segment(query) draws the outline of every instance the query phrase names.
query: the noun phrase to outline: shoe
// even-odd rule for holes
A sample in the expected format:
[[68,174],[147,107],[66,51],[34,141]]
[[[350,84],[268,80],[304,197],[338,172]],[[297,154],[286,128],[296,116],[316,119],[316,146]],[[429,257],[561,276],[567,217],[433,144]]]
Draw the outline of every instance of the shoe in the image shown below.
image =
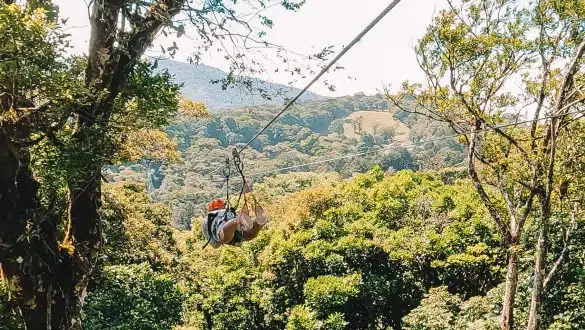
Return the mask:
[[255,221],[258,225],[264,225],[268,222],[269,218],[265,213],[263,209],[260,205],[256,204],[255,208],[255,212],[256,216]]

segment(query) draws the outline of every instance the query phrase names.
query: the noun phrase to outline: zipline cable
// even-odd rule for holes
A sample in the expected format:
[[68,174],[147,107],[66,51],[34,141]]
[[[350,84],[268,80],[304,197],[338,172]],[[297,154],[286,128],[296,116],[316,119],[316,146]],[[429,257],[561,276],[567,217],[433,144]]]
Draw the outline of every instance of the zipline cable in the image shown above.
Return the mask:
[[327,66],[322,69],[320,73],[303,88],[294,98],[289,101],[281,111],[277,114],[259,131],[253,136],[251,140],[244,145],[237,153],[240,154],[253,143],[252,142],[257,138],[300,98],[312,85],[316,82],[343,56],[359,41],[385,16],[402,0],[394,0],[361,32],[345,47],[342,50]]
[[308,166],[326,163],[334,161],[346,159],[365,155],[378,153],[384,151],[401,148],[405,148],[438,141],[455,138],[473,133],[481,133],[514,126],[517,126],[529,123],[565,116],[577,114],[585,114],[584,110],[571,112],[562,114],[546,116],[541,118],[526,120],[512,123],[489,127],[474,131],[469,131],[451,135],[439,137],[437,138],[400,145],[394,145],[383,148],[333,158],[331,158],[313,162],[297,165],[279,168],[267,171],[251,173],[246,175],[249,177],[259,176],[267,174],[305,167]]

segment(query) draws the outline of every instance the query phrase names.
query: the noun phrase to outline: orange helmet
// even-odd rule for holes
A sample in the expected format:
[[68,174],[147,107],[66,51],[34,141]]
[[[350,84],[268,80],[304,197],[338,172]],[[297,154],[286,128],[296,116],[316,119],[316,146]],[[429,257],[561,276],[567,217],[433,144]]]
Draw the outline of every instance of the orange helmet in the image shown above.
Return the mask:
[[226,203],[225,202],[223,199],[213,199],[208,205],[208,210],[211,211],[217,210],[220,209],[225,208]]

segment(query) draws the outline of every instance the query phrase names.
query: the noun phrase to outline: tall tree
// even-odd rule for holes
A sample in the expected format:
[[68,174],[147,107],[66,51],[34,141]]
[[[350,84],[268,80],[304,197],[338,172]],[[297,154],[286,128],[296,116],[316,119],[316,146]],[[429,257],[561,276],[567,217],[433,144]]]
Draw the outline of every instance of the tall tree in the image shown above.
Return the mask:
[[[562,1],[540,0],[534,10],[534,21],[539,30],[539,36],[536,42],[542,72],[538,78],[530,82],[533,86],[539,86],[539,92],[533,94],[538,101],[534,119],[545,109],[547,114],[555,116],[545,123],[543,143],[533,142],[531,147],[534,155],[540,156],[535,173],[535,179],[539,180],[537,192],[539,205],[540,219],[536,249],[533,284],[527,330],[535,330],[539,328],[539,319],[538,315],[545,278],[550,280],[555,268],[546,276],[546,264],[552,199],[556,193],[563,204],[566,200],[569,186],[575,182],[574,174],[566,171],[569,167],[557,165],[561,161],[566,164],[576,161],[574,155],[559,149],[559,145],[569,147],[563,140],[571,140],[573,135],[583,134],[580,130],[570,126],[571,120],[567,114],[579,110],[583,111],[585,98],[582,64],[585,53],[585,28],[582,23],[585,18],[585,3],[578,1]],[[531,128],[531,137],[535,140],[537,127],[534,122]],[[558,153],[563,153],[563,159],[558,157]],[[563,67],[559,64],[564,64],[564,70],[557,69]]]
[[[479,195],[499,229],[508,250],[508,264],[501,322],[501,329],[511,329],[514,325],[513,311],[518,279],[518,249],[527,219],[538,212],[539,237],[537,247],[533,294],[529,329],[535,329],[546,254],[546,238],[551,207],[551,196],[558,187],[556,157],[559,137],[583,105],[582,82],[579,76],[585,43],[582,22],[582,3],[577,1],[541,1],[535,4],[519,1],[477,0],[463,2],[458,5],[449,0],[449,9],[440,12],[416,47],[417,60],[427,79],[425,84],[404,84],[404,90],[397,96],[388,96],[394,103],[405,111],[413,111],[448,124],[456,133],[461,134],[468,151],[467,163],[469,176],[473,182]],[[505,128],[497,128],[502,123],[517,123],[525,117],[527,108],[531,108],[533,122],[528,125],[520,124]],[[519,80],[521,86],[517,89],[511,82]],[[537,121],[543,115],[552,118]]]
[[[237,81],[243,67],[254,74],[259,71],[245,55],[247,49],[261,47],[274,48],[280,57],[288,56],[283,49],[262,40],[266,30],[274,23],[262,13],[264,9],[276,2],[288,10],[297,10],[302,2],[289,1],[251,0],[236,3],[231,1],[141,0],[96,0],[89,3],[91,29],[87,58],[66,58],[64,52],[68,46],[66,36],[59,27],[58,12],[49,0],[31,0],[18,5],[5,0],[0,2],[0,229],[0,263],[11,294],[22,312],[27,329],[81,329],[81,311],[89,277],[97,262],[102,246],[102,222],[100,215],[102,167],[113,162],[125,135],[144,129],[154,129],[165,125],[177,109],[179,86],[173,83],[169,74],[153,72],[153,67],[140,61],[159,33],[174,33],[179,37],[189,31],[184,22],[192,26],[199,44],[194,56],[194,61],[205,51],[219,48],[231,63],[232,71],[222,83],[224,87]],[[174,55],[178,46],[174,43],[164,51]],[[328,50],[316,55],[317,60],[328,54]],[[291,67],[292,72],[303,72],[302,68]]]

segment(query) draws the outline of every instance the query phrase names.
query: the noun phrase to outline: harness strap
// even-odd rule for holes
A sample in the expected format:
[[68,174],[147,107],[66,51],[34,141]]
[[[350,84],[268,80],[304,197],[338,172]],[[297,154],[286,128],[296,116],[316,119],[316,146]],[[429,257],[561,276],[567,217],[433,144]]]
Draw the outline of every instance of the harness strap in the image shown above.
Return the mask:
[[223,174],[226,179],[226,209],[229,210],[231,206],[230,199],[229,179],[231,175],[230,159],[228,156],[225,161],[225,166],[223,170]]
[[204,249],[205,249],[212,239],[212,232],[213,222],[215,221],[216,215],[211,213],[208,214],[207,225],[207,231],[209,235],[209,237],[207,241],[203,247],[201,248]]

